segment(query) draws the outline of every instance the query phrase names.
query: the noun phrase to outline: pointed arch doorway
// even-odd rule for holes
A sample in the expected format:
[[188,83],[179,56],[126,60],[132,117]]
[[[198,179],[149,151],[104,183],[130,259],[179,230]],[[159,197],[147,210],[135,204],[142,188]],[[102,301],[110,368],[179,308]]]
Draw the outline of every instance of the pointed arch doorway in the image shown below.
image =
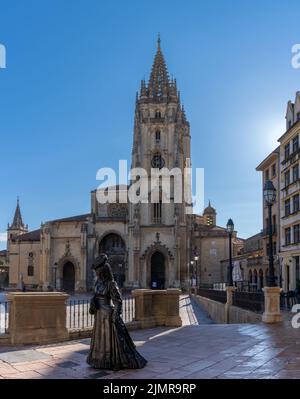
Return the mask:
[[151,288],[154,289],[165,289],[165,258],[164,256],[161,252],[157,251],[152,254],[151,259]]
[[65,263],[63,267],[63,290],[69,292],[74,292],[75,290],[75,268],[72,262],[69,261]]

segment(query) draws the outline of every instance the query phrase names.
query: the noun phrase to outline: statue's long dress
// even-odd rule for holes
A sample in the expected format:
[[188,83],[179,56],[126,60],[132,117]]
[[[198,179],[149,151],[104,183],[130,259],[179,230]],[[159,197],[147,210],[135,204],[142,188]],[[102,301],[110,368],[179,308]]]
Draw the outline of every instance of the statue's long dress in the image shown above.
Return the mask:
[[[109,281],[103,284],[101,281],[97,281],[95,288],[95,295],[94,299],[97,310],[96,310],[90,351],[87,359],[87,363],[94,368],[115,370],[126,369],[134,369],[143,368],[147,362],[137,351],[133,342],[121,317],[118,317],[114,323],[112,320],[112,314],[114,310],[120,314],[122,307],[122,300],[119,290],[115,281]],[[114,307],[110,305],[112,300]]]

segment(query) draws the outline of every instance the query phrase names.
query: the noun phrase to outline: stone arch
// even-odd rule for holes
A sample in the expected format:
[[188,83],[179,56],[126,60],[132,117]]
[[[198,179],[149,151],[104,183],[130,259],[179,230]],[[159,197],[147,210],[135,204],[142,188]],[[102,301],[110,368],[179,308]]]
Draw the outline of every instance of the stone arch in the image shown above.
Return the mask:
[[149,288],[151,288],[151,259],[153,254],[157,252],[160,253],[164,256],[164,267],[165,281],[164,288],[168,288],[172,286],[174,281],[176,280],[175,276],[172,276],[171,273],[172,268],[171,267],[172,262],[174,259],[172,252],[166,246],[159,243],[156,243],[146,248],[140,259],[145,262],[143,262],[143,269],[141,274],[145,277],[145,281],[144,285]]
[[127,251],[126,242],[122,236],[119,232],[111,231],[107,231],[98,242],[98,253],[103,252],[107,254],[112,270],[115,279],[120,287],[122,288],[124,284],[126,276],[125,277],[126,263]]
[[126,238],[123,233],[119,231],[116,229],[110,229],[108,230],[107,230],[99,236],[97,237],[96,244],[96,255],[99,255],[99,246],[101,242],[106,236],[111,234],[115,234],[120,236],[124,242],[126,247],[127,247],[127,243]]
[[[65,270],[65,265],[70,264],[72,264],[74,268],[74,289],[76,292],[78,283],[81,279],[80,272],[80,264],[76,258],[71,255],[66,255],[68,256],[63,256],[59,261],[57,265],[56,284],[57,289],[64,290],[64,276],[66,279],[66,276],[64,272]],[[55,277],[53,276],[52,280],[54,281]]]
[[251,285],[252,283],[252,279],[253,275],[252,274],[252,270],[250,269],[248,273],[248,280]]
[[150,271],[150,287],[153,289],[165,289],[165,256],[160,251],[156,251],[152,254],[151,258]]
[[256,284],[257,287],[258,279],[258,274],[256,269],[254,269],[253,275],[254,279],[254,284]]

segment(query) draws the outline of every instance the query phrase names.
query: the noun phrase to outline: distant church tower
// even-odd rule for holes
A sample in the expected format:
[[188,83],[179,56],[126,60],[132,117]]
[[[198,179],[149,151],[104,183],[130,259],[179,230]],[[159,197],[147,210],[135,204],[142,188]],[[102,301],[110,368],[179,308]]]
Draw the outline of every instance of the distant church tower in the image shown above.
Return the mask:
[[22,218],[19,201],[18,197],[14,216],[13,221],[11,225],[8,224],[8,230],[7,228],[8,236],[8,240],[10,240],[13,236],[17,236],[28,232],[28,225],[25,225]]
[[28,225],[25,225],[23,222],[21,211],[20,209],[19,198],[18,198],[13,220],[12,224],[10,226],[8,223],[7,234],[7,249],[9,253],[10,247],[10,245],[12,238],[28,232]]
[[206,226],[211,227],[215,227],[216,225],[216,216],[217,214],[215,208],[214,209],[211,205],[211,203],[209,200],[209,203],[207,207],[205,209],[203,213],[204,218],[204,222]]
[[158,202],[150,203],[150,174],[151,168],[179,168],[183,171],[187,161],[190,157],[190,127],[185,115],[184,109],[180,102],[180,97],[175,79],[170,79],[162,51],[160,38],[158,38],[157,49],[148,84],[142,79],[140,90],[137,94],[134,123],[134,132],[132,152],[132,168],[144,168],[148,173],[148,203],[129,204],[129,239],[127,284],[132,287],[155,288],[188,287],[188,271],[190,236],[188,223],[189,219],[185,212],[186,203],[174,204],[174,179],[171,178],[170,203],[162,203],[160,193]]

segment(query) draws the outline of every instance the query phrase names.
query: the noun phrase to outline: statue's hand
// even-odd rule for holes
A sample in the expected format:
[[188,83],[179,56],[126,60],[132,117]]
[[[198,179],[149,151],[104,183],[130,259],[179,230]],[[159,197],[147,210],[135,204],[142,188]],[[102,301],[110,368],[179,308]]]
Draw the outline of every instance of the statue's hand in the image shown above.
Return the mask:
[[90,302],[89,312],[92,316],[93,315],[95,314],[97,310],[94,298],[92,298]]

